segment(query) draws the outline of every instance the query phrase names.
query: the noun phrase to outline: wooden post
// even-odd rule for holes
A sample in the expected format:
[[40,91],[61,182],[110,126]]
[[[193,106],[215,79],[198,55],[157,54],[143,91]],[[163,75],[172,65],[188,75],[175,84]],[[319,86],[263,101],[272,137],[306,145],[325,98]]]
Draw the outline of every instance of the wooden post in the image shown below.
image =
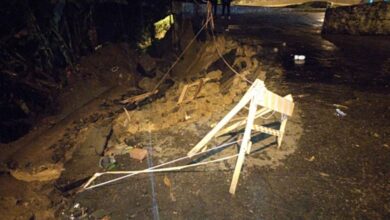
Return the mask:
[[[278,149],[280,149],[280,145],[281,146],[284,135],[285,129],[287,122],[287,117],[288,119],[287,115],[283,114],[282,113],[281,119],[281,123],[279,131],[278,142]],[[293,99],[291,94],[285,97],[287,98],[284,98],[290,101],[293,102]]]
[[255,89],[256,90],[252,91],[252,95],[249,112],[248,114],[248,118],[240,150],[236,165],[231,184],[229,192],[234,195],[237,185],[240,174],[245,158],[245,154],[247,150],[248,145],[250,141],[251,132],[253,125],[255,117],[257,105],[255,98],[255,93],[253,92],[257,90]]
[[251,140],[248,144],[247,148],[247,152],[245,152],[249,155],[251,151],[252,144]]
[[282,113],[281,119],[281,123],[279,132],[278,141],[278,149],[280,148],[283,138],[285,129],[287,122],[287,116],[283,114]]

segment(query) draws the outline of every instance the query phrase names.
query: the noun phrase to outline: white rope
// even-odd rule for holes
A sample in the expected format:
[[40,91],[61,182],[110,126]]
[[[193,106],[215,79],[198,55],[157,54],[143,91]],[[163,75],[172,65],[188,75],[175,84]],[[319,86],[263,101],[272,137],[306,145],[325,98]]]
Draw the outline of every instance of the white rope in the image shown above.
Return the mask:
[[[120,177],[104,182],[91,186],[89,186],[96,178],[105,174],[106,173],[95,173],[88,181],[83,187],[85,189],[91,189],[105,185],[111,183],[130,177],[135,175],[139,173],[130,173],[124,176]],[[188,156],[185,156],[159,165],[157,165],[141,171],[145,172],[146,171],[151,170],[171,164],[190,158],[192,158]],[[234,144],[239,142],[238,141],[231,142],[217,146],[206,151],[195,154],[192,157],[199,155],[204,154],[208,152],[223,148]]]

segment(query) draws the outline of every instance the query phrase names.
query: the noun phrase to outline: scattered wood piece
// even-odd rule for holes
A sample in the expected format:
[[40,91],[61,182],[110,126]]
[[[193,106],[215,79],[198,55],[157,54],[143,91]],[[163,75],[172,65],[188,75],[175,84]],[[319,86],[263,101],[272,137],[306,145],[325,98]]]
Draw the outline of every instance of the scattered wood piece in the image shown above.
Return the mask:
[[133,148],[135,149],[131,150],[129,154],[132,159],[135,159],[141,161],[146,157],[148,153],[147,150],[138,148]]
[[309,94],[301,94],[296,96],[298,98],[304,98],[310,96]]
[[188,89],[188,85],[185,85],[183,88],[178,101],[177,104],[179,104],[183,102],[185,95]]
[[322,172],[319,172],[320,175],[324,177],[329,177],[330,175],[326,173]]
[[344,105],[337,104],[333,104],[334,107],[338,108],[349,109],[349,107]]
[[197,86],[196,92],[192,98],[184,102],[188,102],[193,100],[197,98],[204,84],[211,80],[216,79],[218,79],[219,76],[216,74],[211,77],[207,77],[200,79],[193,83],[184,85],[184,86],[180,94],[177,104],[179,104],[183,103],[186,95],[189,89],[189,88]]
[[126,108],[123,108],[127,118],[129,124],[131,121],[131,119],[129,114]]
[[123,104],[137,104],[142,101],[151,96],[157,93],[159,91],[157,90],[150,92],[146,92],[146,93],[130,97],[130,98],[123,100],[119,103]]
[[203,79],[200,79],[199,84],[195,93],[192,99],[193,100],[197,98],[202,88],[204,83],[205,83]]
[[315,160],[315,156],[311,156],[310,158],[305,158],[305,160],[311,162]]
[[165,175],[163,181],[165,185],[169,188],[171,188],[171,183],[168,177]]

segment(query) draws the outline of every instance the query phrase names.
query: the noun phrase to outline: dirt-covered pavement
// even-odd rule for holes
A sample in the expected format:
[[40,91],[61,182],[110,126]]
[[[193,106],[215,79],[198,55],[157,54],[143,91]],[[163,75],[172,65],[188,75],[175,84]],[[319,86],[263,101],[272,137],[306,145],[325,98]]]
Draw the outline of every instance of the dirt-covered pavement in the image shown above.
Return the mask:
[[[206,41],[198,41],[174,70],[162,94],[148,102],[144,102],[137,106],[127,106],[128,116],[119,101],[131,96],[133,90],[127,88],[110,90],[82,107],[62,123],[55,124],[53,129],[41,132],[39,140],[52,140],[51,145],[45,145],[43,141],[29,144],[36,150],[18,159],[16,153],[0,177],[1,212],[8,220],[19,215],[23,219],[34,217],[38,219],[69,219],[73,216],[82,219],[100,219],[107,215],[112,219],[335,219],[367,218],[372,219],[385,219],[390,217],[390,150],[389,97],[387,59],[382,57],[381,68],[375,69],[372,73],[374,83],[363,83],[366,76],[362,73],[370,68],[364,63],[360,63],[360,68],[352,68],[347,58],[349,49],[323,39],[318,32],[318,26],[307,25],[306,21],[317,17],[303,14],[297,16],[297,27],[282,31],[278,26],[283,19],[293,24],[290,16],[277,13],[274,26],[255,23],[253,18],[233,17],[232,21],[219,20],[217,24],[217,42],[213,42],[209,35]],[[268,89],[282,96],[292,93],[296,106],[293,117],[289,120],[283,145],[278,150],[274,138],[260,135],[254,140],[253,153],[247,157],[235,196],[230,195],[228,191],[236,159],[206,166],[175,172],[138,175],[116,183],[77,193],[69,185],[104,170],[99,165],[100,157],[110,151],[115,154],[116,163],[108,168],[115,170],[133,170],[144,169],[185,155],[238,101],[250,85],[228,69],[216,53],[215,44],[220,48],[228,62],[251,81],[257,78],[264,80]],[[41,168],[42,164],[61,164],[60,177],[44,182],[25,182],[14,179],[15,171],[29,171]],[[195,82],[206,77],[212,79],[204,84],[199,93],[195,88],[189,91],[187,99],[197,94],[195,99],[177,104],[181,91],[185,84]],[[135,94],[150,90],[162,75],[162,71],[153,78],[143,77],[137,81]],[[141,162],[130,158],[123,146],[141,148],[148,151],[149,157]],[[239,132],[213,139],[209,146],[237,140]],[[209,157],[199,159],[209,160],[236,153],[237,144]],[[305,53],[307,59],[304,65],[294,65],[292,58],[293,53]],[[275,114],[260,120],[265,124],[277,123],[280,118]],[[189,40],[193,34],[191,26],[189,22],[183,36]],[[261,21],[270,21],[273,13],[259,16]],[[345,66],[341,69],[337,61],[328,58],[344,59]],[[38,160],[32,155],[40,155],[38,149],[46,153]],[[390,49],[385,43],[380,51]],[[161,70],[167,64],[160,60]],[[113,177],[102,177],[97,183]],[[246,35],[242,35],[239,29],[245,29]],[[337,114],[336,109],[341,110],[345,115]],[[348,70],[357,72],[353,77]],[[192,162],[187,160],[180,165]]]

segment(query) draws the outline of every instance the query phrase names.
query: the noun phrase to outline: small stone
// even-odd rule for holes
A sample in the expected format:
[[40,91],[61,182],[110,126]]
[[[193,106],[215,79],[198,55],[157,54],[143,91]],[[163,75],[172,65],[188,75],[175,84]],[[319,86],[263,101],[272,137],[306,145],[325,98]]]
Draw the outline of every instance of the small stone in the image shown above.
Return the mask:
[[131,149],[130,154],[129,152],[131,158],[134,159],[141,161],[146,157],[148,153],[147,151],[143,149],[136,148],[132,150]]
[[222,71],[220,70],[214,70],[216,71],[212,71],[208,73],[207,72],[207,77],[211,79],[220,79],[222,76]]
[[155,79],[153,79],[145,77],[146,78],[144,78],[139,82],[138,86],[143,89],[147,91],[148,91],[152,90],[157,83],[157,80]]
[[156,61],[151,57],[147,54],[143,54],[140,58],[138,63],[137,66],[137,71],[143,75],[144,76],[149,77],[153,77],[157,74],[155,73],[156,67]]
[[102,209],[99,209],[97,210],[92,213],[91,214],[90,216],[96,219],[100,219],[107,215],[109,213],[107,212],[106,211]]

